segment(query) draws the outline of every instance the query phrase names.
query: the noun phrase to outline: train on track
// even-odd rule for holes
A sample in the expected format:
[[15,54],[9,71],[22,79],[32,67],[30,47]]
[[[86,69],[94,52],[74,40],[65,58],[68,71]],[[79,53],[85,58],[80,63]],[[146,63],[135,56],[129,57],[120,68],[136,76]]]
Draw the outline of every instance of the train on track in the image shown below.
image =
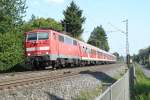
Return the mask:
[[89,65],[102,64],[115,63],[116,61],[116,57],[112,54],[86,43],[69,36],[60,32],[55,31],[51,29],[38,29],[28,32],[25,33],[26,38],[25,41],[25,54],[27,58],[27,63],[28,63],[32,64],[35,68],[40,69],[45,67],[46,66],[50,66],[50,64],[53,68],[71,66],[82,66]]

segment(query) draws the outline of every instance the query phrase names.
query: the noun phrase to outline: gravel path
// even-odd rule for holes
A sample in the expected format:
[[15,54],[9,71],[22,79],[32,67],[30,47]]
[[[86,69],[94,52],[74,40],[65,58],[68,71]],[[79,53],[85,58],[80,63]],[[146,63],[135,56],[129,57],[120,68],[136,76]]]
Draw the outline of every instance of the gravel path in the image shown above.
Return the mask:
[[126,68],[122,65],[116,64],[112,65],[107,65],[90,67],[82,68],[85,69],[81,71],[79,75],[72,77],[67,77],[62,79],[49,81],[42,83],[33,84],[30,86],[17,87],[11,90],[6,90],[0,91],[0,100],[71,100],[75,98],[79,94],[81,90],[92,89],[94,89],[95,88],[103,82],[108,82],[110,83],[116,80],[111,76],[114,76],[120,72],[121,71],[125,69]]

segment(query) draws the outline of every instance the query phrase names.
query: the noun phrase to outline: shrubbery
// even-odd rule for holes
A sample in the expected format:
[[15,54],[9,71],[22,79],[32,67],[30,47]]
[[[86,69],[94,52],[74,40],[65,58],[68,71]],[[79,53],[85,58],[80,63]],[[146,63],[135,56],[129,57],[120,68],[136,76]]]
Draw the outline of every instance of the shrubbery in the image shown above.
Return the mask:
[[4,71],[9,69],[13,67],[15,65],[23,61],[23,52],[24,54],[23,49],[23,34],[19,32],[7,32],[9,33],[1,34],[0,35],[0,71]]
[[132,96],[131,100],[150,100],[150,79],[147,78],[144,74],[141,68],[140,69],[140,65],[135,63],[134,65],[136,73],[136,74],[135,84],[133,89],[132,92],[131,90]]

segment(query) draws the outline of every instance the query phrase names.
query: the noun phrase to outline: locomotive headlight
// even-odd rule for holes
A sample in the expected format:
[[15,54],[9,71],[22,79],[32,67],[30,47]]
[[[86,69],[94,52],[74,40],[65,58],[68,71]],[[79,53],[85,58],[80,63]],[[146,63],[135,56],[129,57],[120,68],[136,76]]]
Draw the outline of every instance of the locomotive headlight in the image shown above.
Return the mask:
[[46,54],[49,54],[47,51]]
[[26,55],[30,56],[32,54],[29,53]]

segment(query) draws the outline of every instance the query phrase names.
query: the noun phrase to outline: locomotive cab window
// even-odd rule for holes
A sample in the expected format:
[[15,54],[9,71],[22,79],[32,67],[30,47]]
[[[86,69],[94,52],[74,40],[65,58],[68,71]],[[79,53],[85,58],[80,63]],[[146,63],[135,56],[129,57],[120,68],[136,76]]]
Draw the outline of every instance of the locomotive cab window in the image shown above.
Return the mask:
[[27,40],[30,40],[28,41],[33,40],[37,40],[37,34],[35,33],[31,33],[27,35]]
[[47,40],[49,37],[48,33],[45,33],[42,32],[38,33],[30,33],[27,35],[27,39],[28,41],[33,40]]
[[47,40],[49,36],[48,37],[48,33],[38,33],[38,40]]

